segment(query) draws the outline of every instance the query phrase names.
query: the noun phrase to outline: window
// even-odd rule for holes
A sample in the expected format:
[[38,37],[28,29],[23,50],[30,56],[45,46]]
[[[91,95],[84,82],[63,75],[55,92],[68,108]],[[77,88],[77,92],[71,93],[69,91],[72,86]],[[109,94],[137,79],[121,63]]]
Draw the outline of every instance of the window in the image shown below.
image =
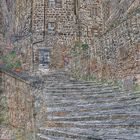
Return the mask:
[[49,22],[48,25],[48,32],[49,34],[53,33],[54,35],[55,31],[55,23],[53,22]]
[[96,6],[93,11],[93,15],[98,16],[98,8]]
[[62,6],[62,0],[48,0],[48,7],[51,8],[56,8],[54,7],[58,8],[61,8]]
[[90,16],[93,17],[99,16],[99,14],[98,7],[93,7],[91,10]]
[[55,4],[55,0],[48,0],[48,7],[50,8],[54,8],[56,3]]
[[62,0],[56,0],[56,6],[57,8],[61,8],[62,6]]
[[39,51],[39,60],[40,64],[39,62],[40,66],[42,66],[45,68],[48,68],[50,63],[50,52],[48,50],[42,49],[40,50]]

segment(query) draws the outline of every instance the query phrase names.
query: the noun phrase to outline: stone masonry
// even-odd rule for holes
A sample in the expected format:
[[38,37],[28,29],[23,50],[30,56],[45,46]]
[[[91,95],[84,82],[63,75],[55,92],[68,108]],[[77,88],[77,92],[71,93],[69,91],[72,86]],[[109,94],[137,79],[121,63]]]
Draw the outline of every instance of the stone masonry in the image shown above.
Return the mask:
[[[30,76],[26,73],[17,73],[13,71],[9,70],[7,70],[2,66],[0,66],[1,75],[2,81],[2,89],[3,93],[2,93],[5,98],[5,107],[6,111],[5,112],[4,119],[6,119],[7,124],[3,124],[3,128],[1,123],[0,130],[1,128],[0,136],[0,140],[2,140],[5,138],[13,140],[31,140],[35,139],[36,127],[37,129],[36,125],[38,125],[38,120],[39,120],[41,116],[41,112],[40,105],[42,109],[43,107],[42,103],[44,103],[44,102],[43,99],[41,104],[40,103],[40,102],[43,97],[40,98],[43,84],[39,77],[35,76]],[[4,130],[8,132],[7,135],[4,135]]]
[[[3,94],[6,98],[6,107],[8,125],[0,128],[0,130],[12,132],[8,137],[13,140],[116,140],[140,140],[140,92],[131,91],[133,87],[140,84],[140,0],[13,0],[0,0],[0,58],[4,56],[8,57],[8,53],[14,51],[17,59],[21,62],[22,71],[16,72],[14,68],[10,70],[5,67],[5,62],[1,58],[0,62],[0,70],[2,81],[2,86]],[[77,80],[77,78],[88,78],[107,80],[112,80],[117,81],[122,84],[118,86],[104,84],[98,81],[94,82]],[[76,74],[75,79],[70,73]],[[123,87],[127,90],[122,90],[119,86]]]
[[[131,75],[135,75],[135,77],[138,77],[139,63],[139,5],[139,0],[129,0],[131,1],[123,0],[118,1],[102,0],[87,1],[79,0],[74,1],[72,0],[50,0],[46,1],[42,0],[38,1],[37,0],[29,1],[21,0],[23,1],[16,0],[16,2],[14,3],[10,1],[6,4],[8,8],[8,3],[13,5],[14,10],[8,11],[13,13],[12,19],[8,18],[9,22],[15,19],[13,24],[11,25],[13,30],[12,35],[9,33],[11,40],[16,47],[22,55],[26,57],[26,61],[23,59],[24,63],[23,67],[29,70],[36,70],[43,67],[55,69],[62,68],[65,66],[65,58],[68,61],[69,69],[78,69],[79,67],[81,73],[86,73],[98,75],[98,77],[104,77],[105,74],[108,77],[124,78]],[[76,42],[86,43],[89,47],[86,53],[88,54],[85,59],[81,54],[76,57],[71,56],[70,51],[74,47]],[[133,65],[126,66],[129,61]],[[118,74],[116,75],[116,70],[118,70]]]
[[129,77],[133,77],[132,80],[135,76],[138,82],[138,78],[140,67],[140,57],[139,59],[140,52],[139,50],[140,44],[140,2],[137,0],[131,0],[129,1],[123,0],[119,1],[104,1],[103,4],[103,19],[104,23],[103,30],[104,30],[101,35],[97,38],[98,42],[98,56],[100,56],[103,65],[102,66],[102,76],[113,77],[122,79],[126,79]]

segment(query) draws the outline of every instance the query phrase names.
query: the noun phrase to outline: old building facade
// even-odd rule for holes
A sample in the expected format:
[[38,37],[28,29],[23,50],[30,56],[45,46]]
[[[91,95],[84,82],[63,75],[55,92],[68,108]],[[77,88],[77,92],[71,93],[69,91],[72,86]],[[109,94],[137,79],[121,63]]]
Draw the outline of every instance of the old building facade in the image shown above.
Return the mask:
[[[0,4],[0,52],[5,54],[9,51],[14,50],[22,65],[22,70],[26,73],[32,74],[40,69],[51,69],[49,70],[66,68],[70,71],[78,73],[79,75],[90,76],[95,76],[99,78],[115,79],[123,81],[125,86],[125,82],[131,83],[135,82],[140,83],[140,0],[3,0]],[[3,86],[8,100],[8,104],[9,118],[11,126],[18,128],[22,140],[29,139],[33,139],[33,133],[37,130],[34,130],[34,114],[35,116],[33,101],[34,96],[29,81],[24,79],[25,77],[16,76],[10,72],[2,72],[2,77],[5,81]],[[44,105],[42,112],[45,112],[46,106]],[[43,118],[38,115],[38,120]],[[41,94],[38,89],[37,93]],[[27,136],[23,137],[25,133]],[[29,78],[29,75],[25,75]],[[0,64],[2,63],[0,59]]]
[[15,4],[15,17],[14,15],[15,20],[14,27],[13,26],[14,32],[12,37],[12,40],[16,46],[20,46],[23,55],[25,54],[29,56],[28,60],[32,60],[28,64],[24,64],[27,68],[32,67],[32,69],[45,68],[51,67],[52,68],[63,68],[64,64],[65,58],[68,57],[68,53],[78,39],[79,42],[87,42],[91,47],[93,43],[93,32],[97,32],[99,25],[101,28],[101,1],[73,1],[73,0],[47,1],[42,0],[40,1],[35,0],[31,1],[21,1],[23,2],[17,0]]
[[[133,75],[139,71],[139,11],[139,0],[129,0],[131,1],[123,0],[116,1],[106,0],[85,0],[87,1],[79,0],[39,0],[41,1],[35,0],[30,1],[26,0],[19,1],[19,0],[13,1],[6,1],[7,7],[7,11],[2,15],[8,14],[12,16],[0,20],[5,24],[4,30],[11,31],[4,36],[9,36],[10,40],[21,58],[22,64],[23,69],[32,71],[44,68],[54,69],[63,68],[68,66],[68,69],[75,69],[81,73],[85,73],[95,75],[99,77],[104,77],[105,74],[108,77],[125,77],[131,75]],[[87,46],[87,50],[84,52],[74,46],[83,46]],[[127,66],[127,63],[131,61],[133,65]],[[8,6],[13,7],[8,11]],[[74,54],[70,53],[74,50]],[[7,24],[11,22],[13,24]]]
[[[46,65],[47,68],[49,66],[47,66],[50,62],[53,67],[63,67],[63,63],[62,61],[63,57],[61,53],[64,47],[68,46],[72,45],[71,44],[74,40],[75,39],[77,30],[76,27],[75,22],[76,24],[76,16],[73,9],[74,9],[74,2],[72,1],[43,1],[39,3],[36,1],[34,1],[34,4],[36,8],[40,5],[43,7],[39,8],[41,10],[33,10],[35,16],[33,18],[33,29],[35,33],[40,34],[40,36],[39,41],[37,38],[37,41],[35,38],[35,48],[39,48],[37,50],[40,48],[40,51],[35,55],[39,55],[39,57],[41,65]],[[41,59],[48,59],[46,62]],[[43,49],[46,49],[46,52],[43,52]],[[40,14],[43,16],[38,16]],[[38,35],[37,36],[35,35],[38,39]],[[34,22],[35,20],[36,22],[36,23]],[[42,64],[45,63],[47,64]],[[41,40],[41,44],[40,42]]]

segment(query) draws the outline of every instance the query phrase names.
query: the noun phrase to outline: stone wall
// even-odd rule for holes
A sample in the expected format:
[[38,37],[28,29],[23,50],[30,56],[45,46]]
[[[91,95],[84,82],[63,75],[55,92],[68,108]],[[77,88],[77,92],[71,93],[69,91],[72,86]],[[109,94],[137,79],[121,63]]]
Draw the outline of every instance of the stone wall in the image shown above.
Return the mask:
[[21,39],[25,38],[31,34],[31,18],[32,20],[31,16],[32,12],[31,13],[32,7],[31,9],[32,5],[30,4],[32,4],[30,0],[16,0],[15,3],[14,12],[13,10],[14,20],[15,18],[13,25],[14,23],[13,31],[14,29],[14,33],[12,37],[13,37],[12,40],[13,41],[21,40]]
[[[83,42],[87,42],[90,47],[89,51],[91,52],[92,56],[95,55],[94,35],[98,34],[101,30],[101,2],[100,0],[96,0],[92,2],[90,1],[85,1],[79,0],[75,1],[71,0],[67,1],[68,0],[61,0],[60,2],[50,6],[49,1],[40,0],[42,1],[33,0],[32,2],[23,0],[20,2],[16,0],[15,17],[15,34],[12,39],[15,40],[15,44],[24,44],[25,40],[28,39],[28,34],[31,39],[30,45],[31,44],[33,51],[32,57],[32,61],[34,64],[33,69],[38,69],[39,63],[39,49],[45,49],[50,51],[51,63],[50,68],[64,68],[65,58],[69,58],[71,62],[76,61],[68,55],[71,49],[75,44],[76,41]],[[26,47],[18,45],[22,49],[29,48],[25,45]],[[28,60],[31,58],[29,56]]]
[[[21,62],[22,64],[22,69],[25,70],[30,70],[32,66],[32,55],[31,46],[32,42],[31,25],[31,20],[32,8],[31,1],[29,0],[17,0],[13,1],[9,0],[6,1],[4,0],[2,4],[1,2],[1,6],[6,7],[1,9],[3,13],[3,17],[4,15],[3,21],[8,22],[8,26],[5,22],[2,30],[6,30],[5,31],[2,36],[3,38],[3,40],[0,39],[0,47],[2,50],[3,54],[9,54],[9,52],[14,51],[15,51],[18,58]],[[4,10],[5,8],[5,12]],[[7,13],[7,17],[6,15]]]
[[28,80],[25,80],[25,76],[23,76],[23,77],[13,72],[7,71],[2,70],[2,85],[4,94],[6,98],[7,109],[8,123],[9,129],[12,130],[13,136],[11,137],[17,140],[32,140],[34,135],[33,135],[35,131],[34,116],[34,97],[31,89],[32,89]]
[[[52,67],[59,68],[64,67],[64,55],[67,55],[63,52],[62,54],[62,50],[67,49],[69,49],[74,43],[76,39],[77,29],[76,20],[76,16],[74,12],[74,1],[72,0],[68,1],[66,0],[62,0],[61,3],[61,4],[58,8],[56,4],[56,7],[49,7],[48,3],[46,1],[45,18],[45,41],[46,47],[50,48],[50,49],[52,53]],[[54,32],[49,32],[49,24],[52,23],[54,24]]]
[[[32,37],[32,42],[31,42],[34,54],[33,58],[34,64],[33,68],[38,69],[39,63],[39,55],[41,49],[45,49],[50,51],[51,63],[50,67],[57,68],[64,67],[64,60],[61,52],[62,48],[68,47],[68,48],[72,46],[74,43],[76,39],[77,29],[76,20],[76,16],[74,12],[74,4],[73,0],[68,1],[66,0],[62,0],[59,5],[59,7],[51,7],[47,4],[50,2],[46,1],[42,0],[43,1],[38,1],[34,0],[32,3],[32,32],[31,39]],[[55,27],[53,33],[49,31],[49,27],[47,26],[51,23],[53,23]],[[55,57],[59,54],[57,53],[60,52],[59,57]],[[60,61],[57,60],[59,59]]]
[[79,66],[80,71],[79,72],[84,74],[88,74],[92,73],[91,68],[95,59],[96,55],[96,51],[98,47],[97,43],[96,42],[96,36],[100,34],[102,31],[102,15],[101,2],[100,0],[88,1],[79,0],[78,9],[77,8],[78,24],[78,28],[77,41],[78,41],[82,44],[86,44],[88,45],[88,49],[85,51],[80,53],[80,55],[74,59],[72,63],[75,63],[75,66]]
[[32,71],[33,61],[32,54],[33,56],[32,52],[31,37],[28,37],[24,38],[15,42],[14,43],[14,48],[15,46],[14,50],[16,51],[17,55],[18,56],[20,61],[22,65],[22,70],[31,72]]
[[1,6],[0,7],[0,33],[3,33],[3,25],[4,21],[3,20],[3,16]]
[[[97,37],[98,43],[99,48],[98,46],[97,54],[101,59],[102,66],[101,68],[100,75],[103,76],[122,79],[128,79],[128,77],[132,77],[129,79],[132,79],[136,77],[138,77],[140,68],[140,59],[139,57],[140,53],[139,49],[140,45],[140,13],[140,9],[139,5],[140,5],[139,1],[135,0],[131,1],[126,1],[124,0],[119,2],[114,5],[116,8],[111,10],[111,8],[107,19],[105,20],[104,21],[104,31],[101,36]],[[104,14],[107,14],[107,12],[108,11],[104,11]],[[108,15],[104,15],[104,19],[106,16]],[[104,9],[105,10],[105,6]]]
[[[104,75],[118,77],[126,76],[129,75],[131,66],[126,66],[129,61],[138,65],[138,60],[132,60],[139,55],[137,51],[139,44],[139,31],[140,27],[139,18],[139,0],[120,0],[116,1],[104,0],[96,0],[92,1],[76,0],[77,1],[69,0],[61,0],[58,2],[49,4],[49,1],[39,0],[41,1],[35,0],[31,1],[21,0],[23,1],[16,0],[15,17],[15,25],[14,29],[15,33],[12,38],[16,47],[19,48],[24,69],[36,69],[37,71],[40,64],[40,50],[46,50],[50,52],[50,60],[49,67],[55,69],[60,68],[64,68],[66,63],[65,60],[68,59],[68,68],[71,69],[79,68],[81,73],[88,73],[98,75],[101,77]],[[89,46],[86,52],[79,53],[81,51],[79,48],[78,53],[80,54],[74,57],[70,54],[72,50],[77,42],[85,44]],[[119,73],[115,75],[117,69]],[[132,74],[138,70],[133,70]],[[128,72],[125,72],[127,68]],[[131,60],[131,55],[133,57]],[[125,65],[125,68],[122,66]],[[128,59],[126,58],[128,55]]]
[[45,4],[44,0],[39,0],[41,1],[35,0],[33,0],[32,3],[32,31],[33,39],[33,43],[37,42],[44,41],[44,34],[45,22],[45,18],[44,20],[45,16],[45,10],[44,12],[45,8]]

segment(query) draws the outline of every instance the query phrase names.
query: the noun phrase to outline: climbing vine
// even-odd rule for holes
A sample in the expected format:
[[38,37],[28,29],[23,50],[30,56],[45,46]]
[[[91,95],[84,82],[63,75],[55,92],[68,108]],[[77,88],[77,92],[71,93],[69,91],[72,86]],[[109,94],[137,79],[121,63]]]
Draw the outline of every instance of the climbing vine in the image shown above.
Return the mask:
[[75,57],[84,53],[88,50],[89,46],[85,41],[85,43],[79,42],[75,42],[74,48],[73,46],[71,50],[71,54],[74,58]]
[[5,67],[6,69],[10,70],[14,70],[21,69],[22,66],[19,58],[18,57],[18,56],[15,51],[11,51],[6,54],[0,57],[2,58],[0,58],[2,61],[1,62]]

